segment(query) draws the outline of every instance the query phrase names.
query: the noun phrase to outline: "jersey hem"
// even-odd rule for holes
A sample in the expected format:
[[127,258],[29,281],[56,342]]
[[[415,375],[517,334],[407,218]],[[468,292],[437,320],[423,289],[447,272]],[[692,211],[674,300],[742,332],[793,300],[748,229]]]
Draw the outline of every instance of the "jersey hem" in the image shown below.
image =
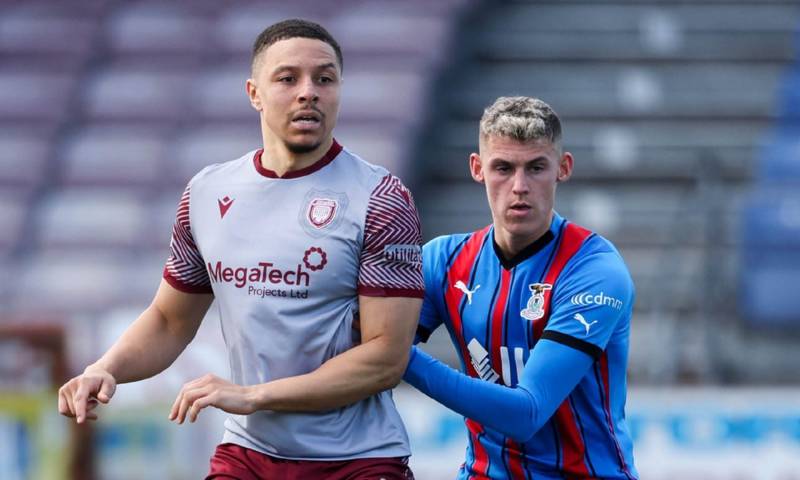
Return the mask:
[[378,449],[357,454],[350,455],[323,457],[314,457],[292,456],[282,455],[274,452],[266,451],[266,449],[260,447],[253,442],[226,428],[220,445],[227,443],[235,444],[275,458],[287,460],[314,461],[345,461],[372,458],[409,458],[411,454],[410,448],[396,448]]

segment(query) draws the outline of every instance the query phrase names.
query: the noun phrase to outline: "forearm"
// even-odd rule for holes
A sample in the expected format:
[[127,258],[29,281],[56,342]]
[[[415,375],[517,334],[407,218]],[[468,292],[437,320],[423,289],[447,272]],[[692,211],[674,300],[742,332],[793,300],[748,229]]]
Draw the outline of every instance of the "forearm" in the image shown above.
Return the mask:
[[157,306],[151,305],[138,317],[106,353],[96,362],[88,367],[88,369],[97,367],[110,373],[118,383],[133,382],[154,376],[170,366],[193,338],[195,330],[177,327],[169,322]]
[[344,352],[327,361],[314,371],[307,374],[275,380],[255,387],[257,410],[289,411],[322,411],[343,407],[396,386],[400,380],[408,359],[408,347],[400,348],[396,345],[392,345],[388,339],[378,337]]
[[518,441],[527,441],[542,427],[581,379],[594,360],[589,356],[559,344],[545,340],[539,343],[526,363],[517,388],[512,388],[470,377],[451,368],[416,347],[403,379],[427,395],[453,410]]
[[511,388],[470,377],[448,366],[415,347],[404,377],[405,381],[435,400],[454,411],[517,440],[524,441],[530,437],[531,424],[535,422],[535,413],[539,411],[535,401],[526,390]]

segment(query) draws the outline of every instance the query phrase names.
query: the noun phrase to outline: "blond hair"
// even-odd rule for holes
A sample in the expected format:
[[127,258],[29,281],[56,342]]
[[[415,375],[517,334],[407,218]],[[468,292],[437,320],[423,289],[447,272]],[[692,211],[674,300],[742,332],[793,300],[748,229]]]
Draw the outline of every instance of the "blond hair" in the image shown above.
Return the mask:
[[547,103],[536,98],[521,96],[513,97],[500,97],[490,106],[485,109],[480,122],[480,130],[481,140],[494,136],[507,137],[521,142],[540,141],[545,140],[556,146],[560,146],[561,134],[561,124],[557,114]]

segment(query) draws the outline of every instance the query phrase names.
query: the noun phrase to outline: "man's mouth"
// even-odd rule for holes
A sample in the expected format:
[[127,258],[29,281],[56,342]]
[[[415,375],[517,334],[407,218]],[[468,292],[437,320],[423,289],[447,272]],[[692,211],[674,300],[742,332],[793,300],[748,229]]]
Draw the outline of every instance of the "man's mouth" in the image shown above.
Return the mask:
[[313,127],[319,125],[323,116],[319,112],[312,110],[305,110],[303,111],[297,112],[292,116],[291,123],[296,126],[301,127]]
[[525,212],[533,208],[529,205],[522,203],[515,203],[510,206],[511,210],[519,212]]

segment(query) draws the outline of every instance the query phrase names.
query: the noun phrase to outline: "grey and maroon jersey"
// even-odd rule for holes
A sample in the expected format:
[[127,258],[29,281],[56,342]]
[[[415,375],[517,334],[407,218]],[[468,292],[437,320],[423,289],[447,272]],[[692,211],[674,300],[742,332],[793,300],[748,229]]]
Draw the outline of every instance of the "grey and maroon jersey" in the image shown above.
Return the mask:
[[[325,156],[310,167],[279,176],[261,166],[261,150],[249,153],[237,160],[206,167],[190,181],[180,202],[164,276],[170,284],[181,291],[213,293],[217,301],[234,384],[251,385],[311,372],[329,359],[351,348],[358,341],[351,327],[358,310],[358,295],[423,297],[420,226],[413,199],[402,183],[382,168],[367,163],[335,142]],[[410,455],[407,434],[388,390],[346,407],[321,413],[287,413],[260,411],[250,415],[232,415],[227,419],[224,440],[279,457],[295,459],[345,459]]]

